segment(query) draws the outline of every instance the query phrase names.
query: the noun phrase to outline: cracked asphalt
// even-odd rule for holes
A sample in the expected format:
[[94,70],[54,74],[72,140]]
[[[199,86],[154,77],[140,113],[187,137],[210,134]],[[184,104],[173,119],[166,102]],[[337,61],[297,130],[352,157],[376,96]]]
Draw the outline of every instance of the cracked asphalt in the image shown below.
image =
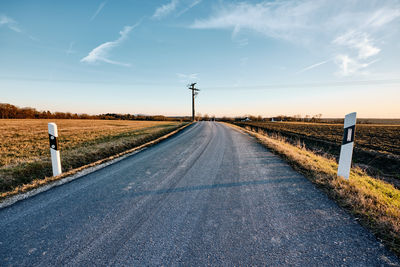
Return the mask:
[[398,266],[400,261],[380,243],[351,216],[346,213],[305,178],[250,137],[223,124],[212,122],[200,122],[189,127],[168,140],[72,182],[55,188],[0,210],[0,266],[141,266],[145,265],[224,266],[263,265],[262,266]]

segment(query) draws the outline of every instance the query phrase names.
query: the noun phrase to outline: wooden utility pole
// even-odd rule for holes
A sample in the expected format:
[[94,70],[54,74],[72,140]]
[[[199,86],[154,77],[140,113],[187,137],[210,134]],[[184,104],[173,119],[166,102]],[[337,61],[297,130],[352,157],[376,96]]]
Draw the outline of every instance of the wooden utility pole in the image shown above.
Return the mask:
[[199,89],[195,88],[196,83],[191,83],[193,84],[188,85],[188,89],[191,90],[192,90],[192,121],[195,121],[195,96],[198,94],[197,91],[201,91]]

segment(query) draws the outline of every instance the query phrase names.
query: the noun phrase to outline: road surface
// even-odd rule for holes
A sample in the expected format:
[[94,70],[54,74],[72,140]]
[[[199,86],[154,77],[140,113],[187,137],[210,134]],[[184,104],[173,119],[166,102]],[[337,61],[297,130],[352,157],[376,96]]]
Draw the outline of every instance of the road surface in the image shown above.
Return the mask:
[[211,122],[200,122],[165,141],[128,158],[72,182],[48,191],[4,209],[0,210],[0,266],[16,265],[57,266],[63,265],[78,266],[126,265],[130,266],[145,265],[213,265],[217,266],[258,265],[278,266],[287,265],[310,266],[342,265],[355,266],[379,266],[399,263],[398,259],[386,250],[372,235],[310,183],[306,178],[292,170],[287,164],[259,144],[254,139],[223,124]]

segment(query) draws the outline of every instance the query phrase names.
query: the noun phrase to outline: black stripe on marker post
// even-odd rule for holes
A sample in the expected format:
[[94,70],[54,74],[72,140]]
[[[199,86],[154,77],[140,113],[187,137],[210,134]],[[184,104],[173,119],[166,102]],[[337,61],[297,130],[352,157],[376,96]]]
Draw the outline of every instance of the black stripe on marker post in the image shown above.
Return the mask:
[[353,142],[354,142],[355,132],[355,124],[344,129],[344,133],[343,137],[342,144],[343,145]]
[[53,136],[54,135],[49,134],[50,148],[56,150],[58,150],[58,141],[57,137]]

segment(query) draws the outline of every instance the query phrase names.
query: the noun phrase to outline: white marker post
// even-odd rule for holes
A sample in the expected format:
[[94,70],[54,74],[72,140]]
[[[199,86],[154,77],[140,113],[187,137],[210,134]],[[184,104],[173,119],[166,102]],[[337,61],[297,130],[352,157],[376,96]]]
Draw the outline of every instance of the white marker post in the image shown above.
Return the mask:
[[51,156],[52,164],[53,176],[57,176],[61,174],[62,172],[61,165],[59,148],[57,139],[58,135],[57,125],[54,123],[48,123],[48,129],[50,145]]
[[349,179],[352,157],[354,142],[355,131],[356,119],[356,112],[345,115],[344,126],[344,132],[342,144],[340,153],[338,171],[337,175]]

